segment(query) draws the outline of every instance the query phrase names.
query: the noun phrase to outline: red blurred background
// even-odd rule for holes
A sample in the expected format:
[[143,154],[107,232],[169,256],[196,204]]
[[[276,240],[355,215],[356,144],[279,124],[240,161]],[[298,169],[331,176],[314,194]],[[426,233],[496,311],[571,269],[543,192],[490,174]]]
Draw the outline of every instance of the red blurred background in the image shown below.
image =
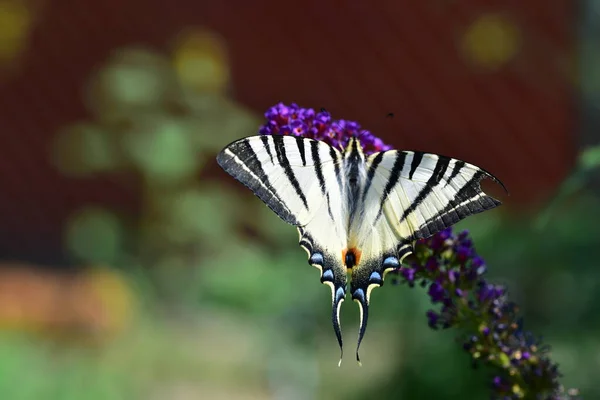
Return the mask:
[[[512,196],[505,201],[510,207],[533,206],[547,199],[572,166],[577,145],[574,133],[578,119],[574,99],[575,67],[574,36],[575,3],[567,0],[494,1],[490,0],[456,0],[345,2],[336,0],[293,2],[225,0],[215,1],[104,0],[100,1],[30,1],[39,11],[17,64],[0,69],[0,183],[3,194],[0,201],[0,258],[56,265],[68,263],[62,247],[62,224],[68,214],[80,205],[94,203],[135,214],[139,206],[136,189],[110,177],[80,180],[65,177],[52,167],[48,154],[52,139],[61,126],[87,117],[83,88],[90,75],[120,46],[138,44],[169,52],[174,43],[167,41],[187,26],[205,26],[221,35],[228,47],[234,99],[260,114],[279,101],[326,109],[339,118],[355,119],[397,148],[425,150],[462,158],[494,172],[508,187]],[[513,39],[495,42],[494,30],[505,24]],[[481,18],[495,19],[501,23],[485,25]],[[477,40],[482,32],[491,40]],[[239,132],[240,138],[256,132]],[[392,111],[395,118],[385,118]]]

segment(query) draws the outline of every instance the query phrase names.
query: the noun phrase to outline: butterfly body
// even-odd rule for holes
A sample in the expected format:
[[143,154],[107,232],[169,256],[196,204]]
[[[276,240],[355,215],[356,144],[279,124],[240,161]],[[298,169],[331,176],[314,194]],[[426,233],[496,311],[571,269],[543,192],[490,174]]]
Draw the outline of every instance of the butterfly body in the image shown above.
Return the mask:
[[300,246],[306,250],[309,263],[319,269],[321,282],[332,289],[332,323],[341,349],[343,345],[340,326],[339,311],[347,291],[347,276],[350,276],[350,296],[360,307],[360,326],[356,356],[367,325],[371,289],[383,285],[386,273],[399,268],[402,260],[412,252],[414,241],[428,237],[470,215],[498,206],[501,202],[484,194],[479,183],[482,178],[497,179],[478,167],[459,160],[428,153],[392,150],[365,155],[357,138],[350,138],[345,148],[339,150],[323,142],[301,137],[277,135],[259,135],[233,142],[218,155],[217,160],[223,169],[248,187],[284,221],[298,228]]

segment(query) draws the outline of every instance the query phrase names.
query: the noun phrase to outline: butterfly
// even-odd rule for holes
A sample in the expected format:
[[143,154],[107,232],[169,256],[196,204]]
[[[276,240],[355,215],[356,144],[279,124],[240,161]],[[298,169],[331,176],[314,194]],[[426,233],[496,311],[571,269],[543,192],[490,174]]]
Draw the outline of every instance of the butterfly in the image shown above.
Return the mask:
[[340,307],[346,296],[348,275],[350,275],[350,296],[359,305],[360,319],[356,358],[360,365],[359,348],[367,327],[371,290],[383,285],[386,273],[398,269],[405,258],[413,252],[413,245],[416,240],[427,238],[469,216],[499,206],[501,202],[481,192],[480,180],[489,178],[504,186],[496,177],[476,166],[457,159],[424,152],[388,150],[366,156],[357,138],[351,137],[345,147],[339,149],[321,141],[303,137],[284,135],[258,135],[237,140],[224,148],[217,156],[217,163],[229,174],[247,187],[285,222],[296,227],[299,233],[299,245],[307,251],[309,264],[320,270],[320,281],[332,289],[332,322],[341,353],[339,366],[343,355],[343,343],[340,325]]

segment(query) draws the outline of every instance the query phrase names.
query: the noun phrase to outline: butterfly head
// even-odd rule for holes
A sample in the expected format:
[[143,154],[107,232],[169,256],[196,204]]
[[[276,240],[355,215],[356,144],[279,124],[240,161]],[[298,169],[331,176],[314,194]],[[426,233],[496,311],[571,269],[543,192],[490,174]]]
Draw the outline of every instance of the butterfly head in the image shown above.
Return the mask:
[[344,159],[347,160],[358,160],[356,159],[364,160],[364,152],[359,138],[352,135],[349,139],[347,143],[343,149]]

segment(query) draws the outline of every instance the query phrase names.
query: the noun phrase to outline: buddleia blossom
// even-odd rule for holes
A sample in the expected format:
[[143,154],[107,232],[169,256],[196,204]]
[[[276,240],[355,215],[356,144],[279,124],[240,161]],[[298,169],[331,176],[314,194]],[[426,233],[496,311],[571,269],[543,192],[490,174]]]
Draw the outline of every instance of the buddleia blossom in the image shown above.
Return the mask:
[[[429,326],[434,329],[458,327],[469,333],[462,337],[463,347],[475,364],[483,363],[491,367],[494,373],[490,378],[493,399],[532,399],[541,400],[578,399],[577,390],[564,391],[558,380],[560,376],[557,365],[551,361],[548,347],[532,334],[524,330],[522,321],[518,316],[518,306],[507,299],[506,287],[488,282],[484,277],[486,266],[484,260],[478,256],[467,231],[456,234],[449,227],[428,239],[417,242],[412,263],[391,274],[391,279],[396,278],[412,287],[419,285],[425,287],[433,303],[441,307],[437,310],[429,310],[426,314]],[[330,113],[324,110],[317,112],[310,108],[302,108],[295,104],[286,105],[280,102],[265,113],[266,120],[259,132],[266,135],[290,135],[310,138],[323,141],[335,147],[346,147],[351,137],[359,138],[365,154],[388,150],[392,148],[354,121],[332,119]]]
[[429,326],[434,329],[458,327],[469,333],[462,337],[463,348],[471,357],[474,364],[483,363],[491,367],[494,372],[490,382],[494,399],[578,399],[576,390],[565,391],[559,383],[560,374],[557,365],[550,360],[549,348],[531,333],[524,330],[523,321],[519,318],[517,305],[509,300],[505,286],[491,284],[484,278],[486,266],[482,258],[478,256],[466,230],[456,235],[450,227],[428,239],[417,242],[413,260],[409,266],[403,267],[397,272],[399,280],[412,287],[417,284],[426,287],[432,303],[442,306],[437,310],[429,310],[426,314]]
[[368,154],[391,149],[391,147],[375,136],[370,131],[363,129],[357,122],[345,120],[334,120],[326,109],[318,112],[311,108],[302,108],[294,103],[287,105],[279,103],[268,110],[265,114],[266,121],[259,130],[259,134],[276,135],[289,135],[305,137],[323,141],[337,148],[344,148],[352,136],[359,139],[365,153]]

